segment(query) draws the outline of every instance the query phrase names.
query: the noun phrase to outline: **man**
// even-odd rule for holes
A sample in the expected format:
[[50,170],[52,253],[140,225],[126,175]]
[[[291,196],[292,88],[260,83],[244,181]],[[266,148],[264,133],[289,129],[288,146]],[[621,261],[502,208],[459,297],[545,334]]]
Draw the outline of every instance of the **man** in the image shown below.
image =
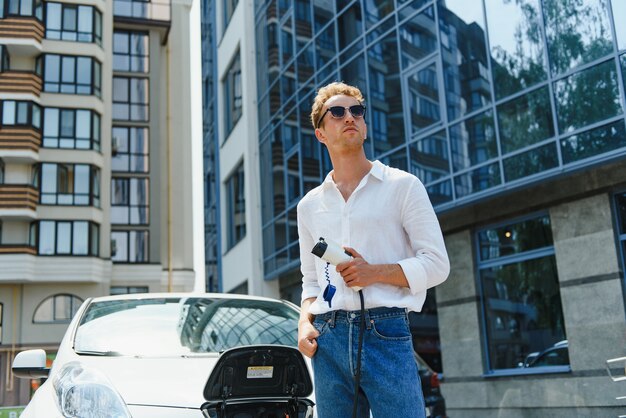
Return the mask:
[[[415,176],[367,159],[363,146],[367,133],[362,93],[356,88],[342,83],[332,83],[319,90],[312,107],[311,119],[317,139],[328,149],[333,168],[321,185],[307,193],[298,206],[298,228],[303,279],[301,314],[298,333],[298,343],[301,353],[313,359],[318,418],[346,418],[352,415],[355,386],[361,306],[359,293],[351,288],[362,288],[365,306],[361,371],[358,404],[359,417],[369,417],[370,407],[374,418],[395,417],[424,417],[425,407],[408,324],[408,311],[420,311],[426,296],[426,290],[443,282],[449,273],[449,264],[440,227],[424,187]],[[310,253],[320,237],[338,243],[353,255],[353,259],[333,267]],[[335,286],[334,295],[324,289]]]

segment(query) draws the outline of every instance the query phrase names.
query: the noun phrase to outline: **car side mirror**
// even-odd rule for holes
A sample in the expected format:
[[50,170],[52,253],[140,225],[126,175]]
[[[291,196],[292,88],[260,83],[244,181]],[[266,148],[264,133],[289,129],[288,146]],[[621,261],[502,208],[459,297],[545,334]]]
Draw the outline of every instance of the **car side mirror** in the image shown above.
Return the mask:
[[32,349],[34,350],[29,350],[18,353],[13,361],[12,368],[13,374],[18,377],[31,379],[36,378],[43,378],[48,377],[50,369],[46,367],[46,352],[41,349]]

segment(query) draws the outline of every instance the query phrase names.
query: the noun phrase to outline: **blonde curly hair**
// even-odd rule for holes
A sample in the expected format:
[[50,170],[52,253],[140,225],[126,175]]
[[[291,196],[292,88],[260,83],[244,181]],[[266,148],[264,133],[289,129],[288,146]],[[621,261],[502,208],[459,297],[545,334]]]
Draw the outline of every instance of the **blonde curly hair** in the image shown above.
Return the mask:
[[333,82],[319,89],[313,103],[310,118],[314,129],[318,129],[319,119],[321,117],[323,106],[327,100],[336,95],[345,95],[353,97],[362,105],[364,102],[364,98],[360,90],[356,87],[340,82]]

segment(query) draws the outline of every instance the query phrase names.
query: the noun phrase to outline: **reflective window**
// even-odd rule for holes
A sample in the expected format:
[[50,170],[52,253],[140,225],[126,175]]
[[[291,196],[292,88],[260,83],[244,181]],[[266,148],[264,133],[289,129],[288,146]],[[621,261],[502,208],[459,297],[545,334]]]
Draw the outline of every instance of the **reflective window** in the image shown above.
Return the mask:
[[356,2],[337,18],[338,32],[339,50],[341,51],[352,43],[363,34],[363,20],[360,2]]
[[623,120],[596,128],[592,130],[573,135],[560,140],[563,163],[566,164],[612,151],[619,148],[626,147],[626,131]]
[[76,256],[80,255],[99,256],[99,225],[85,221],[40,221],[34,223],[35,226],[33,232],[36,236],[39,255],[69,255]]
[[[10,69],[10,59],[7,48],[3,45],[0,45],[0,72],[3,72]],[[2,0],[0,0],[1,3]]]
[[110,291],[110,295],[132,294],[143,293],[147,293],[149,290],[148,286],[111,286]]
[[455,171],[461,170],[497,157],[498,152],[492,111],[489,111],[466,120],[450,127],[450,136],[453,167]]
[[436,181],[448,175],[450,170],[450,165],[448,149],[448,144],[445,131],[441,131],[422,138],[415,142],[409,145],[409,171],[420,179],[426,185]]
[[562,80],[556,82],[554,88],[560,133],[567,132],[622,113],[616,68],[614,59],[570,76]]
[[114,16],[119,16],[140,19],[146,19],[160,21],[171,21],[171,4],[170,0],[152,0],[148,1],[144,0],[114,0],[113,5],[113,10]]
[[437,47],[437,38],[435,21],[434,16],[434,8],[431,6],[421,13],[415,16],[399,27],[399,40],[402,57],[402,65],[405,69],[411,65],[417,63],[425,56],[435,51]]
[[111,233],[111,259],[113,263],[145,263],[149,262],[148,244],[149,232],[138,230],[127,231],[113,230]]
[[543,29],[539,0],[531,0],[523,2],[500,1],[485,1],[488,24],[495,95],[499,99],[531,86],[546,79],[547,74],[545,60],[543,37]]
[[91,6],[46,2],[46,38],[49,39],[85,42],[95,42],[100,45],[102,44],[102,15],[99,10]]
[[224,30],[225,31],[235,10],[238,3],[238,0],[223,0],[224,16],[224,22],[223,26]]
[[[392,33],[368,48],[368,67],[370,82],[370,91],[367,100],[368,106],[371,111],[369,131],[369,137],[373,139],[374,151],[376,156],[404,143],[406,139],[403,110],[401,81],[396,36]],[[361,85],[366,86],[364,79]]]
[[113,36],[113,70],[117,71],[136,72],[145,73],[149,72],[149,34],[144,32],[124,31],[115,30]]
[[529,176],[540,172],[549,170],[558,166],[558,157],[555,143],[552,143],[515,155],[509,158],[504,159],[503,164],[505,177],[506,181],[512,181],[520,178]]
[[238,51],[228,70],[223,83],[225,103],[225,134],[224,139],[226,139],[242,115],[242,97],[241,72],[240,55]]
[[140,127],[127,127],[113,126],[112,133],[112,150],[111,167],[112,171],[133,172],[145,173],[149,172],[149,141],[148,128]]
[[617,45],[619,50],[626,50],[626,2],[619,0],[611,0],[612,10],[612,14],[614,22],[614,29],[615,27]]
[[408,78],[408,96],[411,112],[411,122],[413,136],[424,128],[440,121],[441,119],[439,91],[437,76],[436,66],[434,63],[424,68],[419,70]]
[[33,323],[69,323],[84,301],[78,296],[67,294],[58,294],[47,298],[39,304],[35,311],[33,318]]
[[45,92],[77,94],[84,94],[101,96],[101,64],[91,57],[69,56],[50,54],[45,54],[38,59],[43,61],[43,86]]
[[89,205],[99,207],[100,204],[99,169],[85,164],[42,163],[41,166],[40,192],[39,196],[41,205],[70,205],[85,206]]
[[37,19],[42,20],[43,11],[42,2],[41,0],[3,0],[0,4],[0,18],[11,16],[36,17]]
[[502,153],[507,153],[519,149],[546,139],[554,135],[554,129],[549,97],[547,88],[542,88],[498,106],[497,110]]
[[448,117],[450,121],[460,117],[467,113],[482,107],[490,102],[490,87],[485,38],[485,28],[482,7],[482,1],[478,0],[439,1],[438,6],[440,25],[440,34],[442,47],[443,72],[446,89],[446,97]]
[[[617,193],[614,197],[616,221],[619,250],[621,256],[621,260],[622,272],[626,271],[624,267],[626,264],[626,192],[620,192],[622,193]],[[626,279],[626,276],[623,277]]]
[[100,115],[91,110],[81,109],[51,108],[47,106],[44,110],[43,141],[43,146],[47,148],[93,149],[100,150],[101,121]]
[[125,299],[95,302],[89,305],[78,327],[73,344],[76,351],[97,352],[113,351],[132,356],[136,355],[178,358],[196,353],[219,352],[244,345],[275,344],[296,347],[298,312],[283,302],[221,298],[176,297],[139,299],[130,297]]
[[583,0],[562,2],[549,0],[542,0],[549,56],[553,75],[559,74],[594,60],[612,52],[612,39],[606,0]]
[[149,180],[142,178],[123,178],[113,177],[111,180],[111,224],[134,225],[149,225]]
[[245,201],[244,170],[243,162],[236,169],[234,173],[227,179],[225,184],[227,203],[227,216],[228,234],[227,247],[231,248],[244,238],[246,234],[246,222],[245,218],[246,214]]
[[[533,357],[545,357],[544,354],[564,345],[566,338],[550,221],[549,216],[545,215],[477,231],[476,237],[479,271],[479,278],[487,356],[487,369],[491,372],[505,370],[521,370],[532,365]],[[569,370],[568,356],[561,356],[561,361],[546,361],[531,367],[561,367]]]
[[149,78],[129,77],[114,76],[113,79],[113,120],[140,121],[149,121]]
[[498,163],[492,163],[470,171],[455,177],[454,181],[455,191],[457,198],[464,197],[493,187],[501,184],[501,180],[500,169]]
[[41,109],[39,105],[33,102],[21,101],[5,100],[0,102],[1,104],[0,110],[2,126],[15,126],[32,127],[36,129],[41,129]]

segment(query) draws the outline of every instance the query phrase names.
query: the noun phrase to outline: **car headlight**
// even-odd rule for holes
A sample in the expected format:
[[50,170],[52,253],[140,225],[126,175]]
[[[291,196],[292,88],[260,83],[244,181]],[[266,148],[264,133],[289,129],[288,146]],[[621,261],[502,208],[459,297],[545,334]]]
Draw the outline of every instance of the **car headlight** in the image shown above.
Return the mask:
[[52,383],[56,393],[57,403],[63,415],[67,418],[132,418],[126,405],[121,397],[103,373],[91,368],[87,368],[79,362],[70,362],[64,366],[54,378]]

